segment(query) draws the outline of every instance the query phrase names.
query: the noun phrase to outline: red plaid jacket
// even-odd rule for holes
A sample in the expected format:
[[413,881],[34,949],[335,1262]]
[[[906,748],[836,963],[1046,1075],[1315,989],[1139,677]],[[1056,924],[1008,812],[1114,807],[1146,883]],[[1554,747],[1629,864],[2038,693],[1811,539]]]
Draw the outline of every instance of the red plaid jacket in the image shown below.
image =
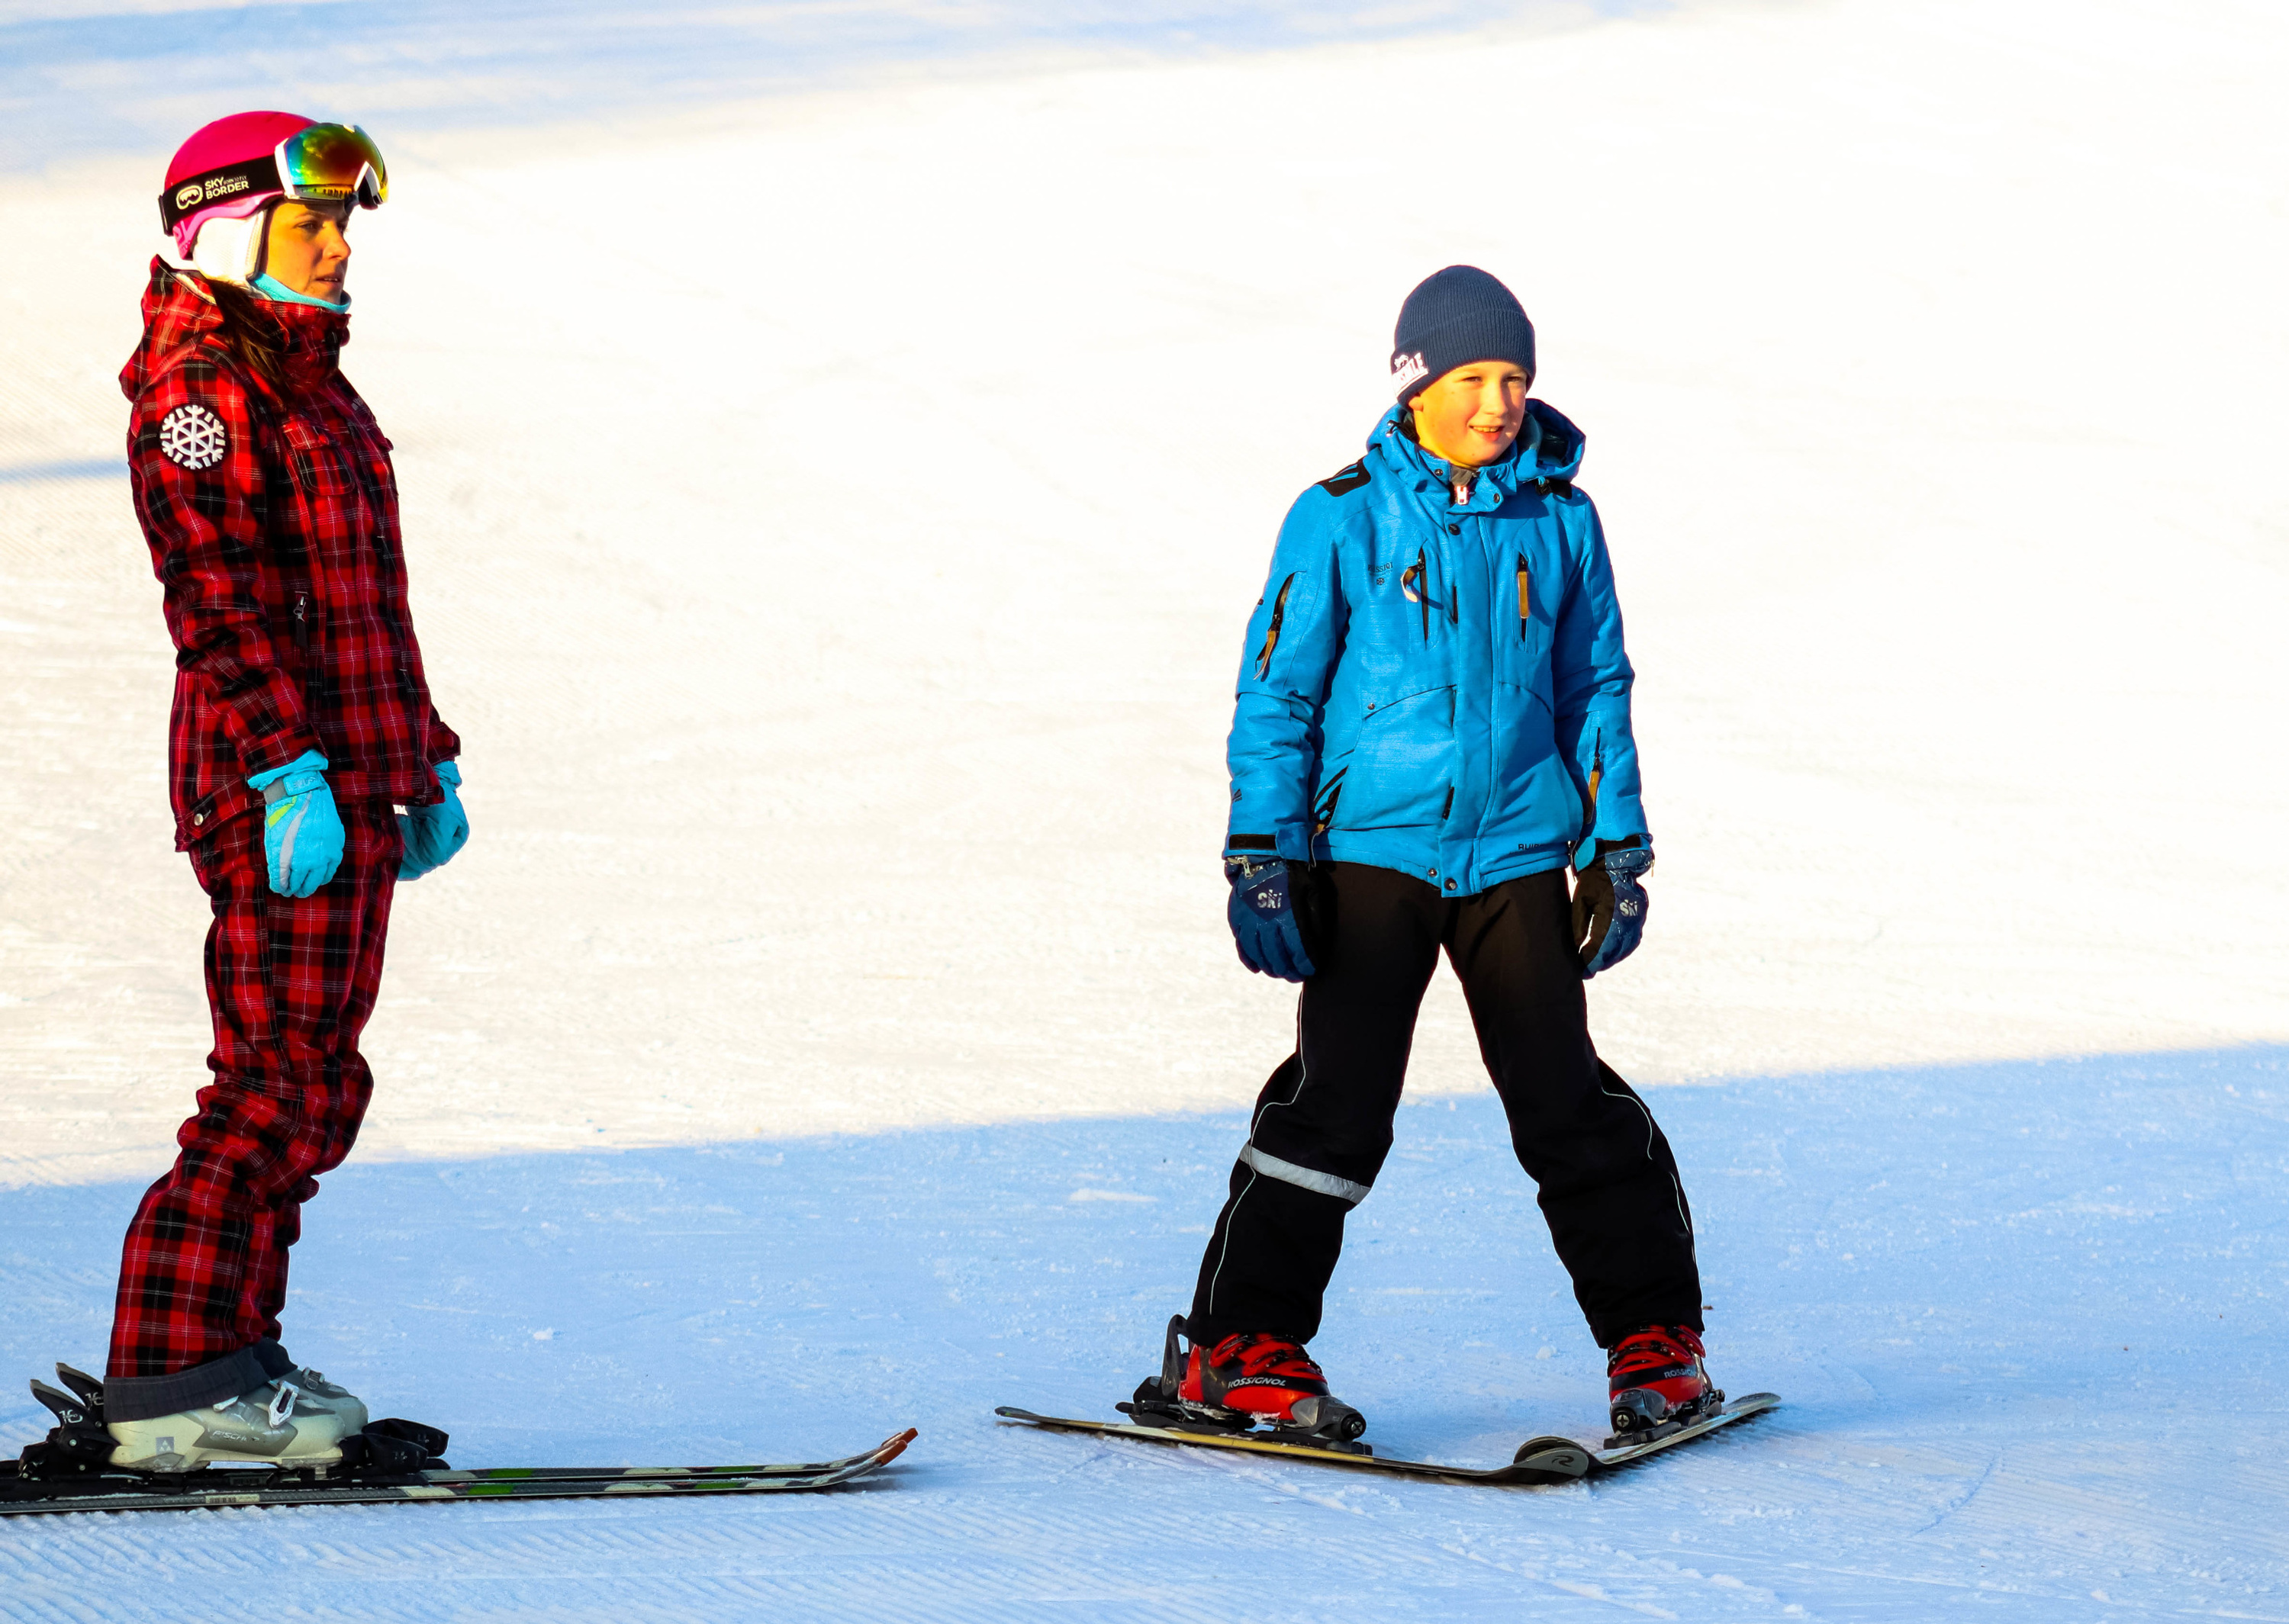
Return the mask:
[[263,302],[256,338],[278,353],[290,389],[277,392],[241,363],[221,335],[222,318],[198,275],[175,271],[156,258],[143,303],[145,338],[120,377],[133,410],[128,440],[133,499],[164,594],[164,615],[179,653],[168,761],[179,849],[260,802],[244,779],[315,749],[329,760],[328,781],[336,797],[425,803],[440,798],[430,767],[458,756],[460,742],[433,708],[408,608],[390,443],[336,363],[348,317],[313,306]]

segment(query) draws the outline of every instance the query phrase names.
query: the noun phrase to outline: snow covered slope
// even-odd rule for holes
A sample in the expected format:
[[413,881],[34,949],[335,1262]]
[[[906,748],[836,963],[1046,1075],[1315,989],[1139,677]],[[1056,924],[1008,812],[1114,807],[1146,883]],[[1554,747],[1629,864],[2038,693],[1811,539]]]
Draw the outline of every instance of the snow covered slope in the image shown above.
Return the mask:
[[[1784,1409],[1623,1476],[1556,1491],[1470,1489],[1009,1430],[990,1416],[999,1402],[1100,1416],[1156,1363],[1158,1326],[1181,1307],[1243,1117],[1101,1119],[582,1155],[354,1164],[329,1181],[298,1262],[295,1345],[404,1413],[450,1423],[457,1463],[655,1461],[838,1453],[913,1422],[922,1437],[881,1485],[825,1499],[735,1504],[464,1506],[13,1521],[0,1526],[0,1617],[240,1620],[259,1589],[277,1618],[1043,1620],[1606,1619],[1926,1620],[1964,1614],[2034,1624],[2289,1616],[2278,1347],[2289,1211],[2289,1049],[2149,1059],[2001,1065],[1723,1085],[1659,1095],[1696,1199],[1719,1377],[1734,1390],[1779,1389]],[[1357,1215],[1319,1351],[1391,1451],[1490,1466],[1537,1431],[1596,1437],[1602,1375],[1489,1097],[1422,1102],[1401,1113],[1399,1154]],[[138,1192],[127,1182],[0,1191],[0,1257],[16,1312],[0,1335],[6,1369],[100,1348],[115,1237]],[[21,1389],[0,1394],[0,1448],[45,1424]]]
[[[1630,616],[1659,880],[1648,949],[1592,994],[1607,1051],[1636,1079],[2289,1037],[2289,873],[2280,707],[2284,508],[2267,455],[2279,434],[2282,134],[2258,88],[2284,48],[2260,12],[1856,7],[1711,10],[1575,30],[888,88],[726,106],[598,130],[389,131],[395,200],[357,225],[357,338],[347,361],[398,445],[419,617],[442,706],[468,738],[469,854],[403,901],[372,1047],[383,1079],[367,1151],[454,1152],[1236,1102],[1276,1060],[1287,994],[1233,971],[1220,918],[1221,745],[1239,633],[1287,501],[1353,456],[1382,403],[1385,336],[1399,298],[1428,268],[1471,259],[1512,278],[1543,327],[1543,393],[1583,424]],[[25,1178],[146,1167],[164,1150],[204,1043],[193,943],[205,910],[167,839],[158,760],[169,675],[152,584],[114,461],[158,148],[0,180],[0,481],[8,706],[0,715],[5,1152]],[[1428,174],[1393,90],[1470,77],[1517,88],[1514,178],[1459,191]],[[1474,1058],[1442,979],[1418,1083],[1476,1087]]]
[[[357,222],[355,378],[396,442],[418,616],[441,706],[468,739],[469,850],[402,897],[371,1051],[381,1089],[358,1157],[314,1207],[291,1321],[307,1357],[459,1429],[477,1453],[838,1447],[913,1419],[926,1430],[901,1485],[802,1508],[535,1510],[535,1523],[259,1522],[262,1532],[9,1531],[0,1611],[68,1617],[110,1551],[132,1550],[156,1616],[195,1572],[310,1576],[309,1610],[439,1610],[385,1575],[451,1572],[462,1613],[514,1617],[594,1595],[619,1616],[687,1616],[702,1599],[949,1616],[1320,1614],[1367,1573],[1384,1613],[1605,1610],[1572,1584],[1684,1615],[1915,1617],[1984,1596],[2043,1619],[2214,1610],[2286,1617],[2261,1454],[2181,1486],[2178,1453],[2279,1410],[2280,1044],[2289,1039],[2289,753],[2281,720],[2289,513],[2281,494],[2285,26],[2257,4],[1711,4],[1600,19],[1593,8],[1181,7],[722,7],[615,36],[603,9],[275,6],[0,6],[0,1169],[12,1365],[98,1357],[113,1239],[203,1074],[202,901],[170,842],[160,766],[171,670],[147,560],[125,504],[117,390],[166,151],[195,121],[251,102],[367,119],[392,157],[394,202]],[[1483,1502],[1006,1437],[979,1419],[997,1401],[1088,1405],[1134,1374],[1180,1294],[1244,1103],[1281,1053],[1291,996],[1237,969],[1221,922],[1222,738],[1240,631],[1287,501],[1352,457],[1382,404],[1384,336],[1406,289],[1455,259],[1511,279],[1542,329],[1544,395],[1584,426],[1640,672],[1638,720],[1661,862],[1647,948],[1591,995],[1604,1050],[1670,1120],[1705,1220],[1720,1373],[1792,1401],[1725,1451],[1605,1488]],[[1511,1434],[1594,1416],[1595,1374],[1492,1121],[1450,980],[1427,1012],[1401,1134],[1432,1181],[1379,1192],[1359,1223],[1424,1231],[1403,1269],[1360,1246],[1328,1357],[1394,1447],[1494,1459]],[[1240,1520],[1248,1553],[1167,1567],[1149,1541],[1184,1513]],[[518,1439],[499,1381],[529,1374],[577,1413],[553,1437]],[[1005,1540],[989,1577],[946,1577],[949,1540]],[[993,1352],[1044,1365],[1023,1392],[982,1381]],[[1767,1155],[1791,1132],[1817,1136],[1818,1175]],[[1427,1331],[1494,1350],[1416,1366]],[[927,1257],[973,1308],[915,1295]],[[882,1550],[929,1567],[932,1590],[883,1578]],[[1511,155],[1490,180],[1440,167],[1491,147]],[[605,1203],[588,1179],[635,1180],[658,1200]]]

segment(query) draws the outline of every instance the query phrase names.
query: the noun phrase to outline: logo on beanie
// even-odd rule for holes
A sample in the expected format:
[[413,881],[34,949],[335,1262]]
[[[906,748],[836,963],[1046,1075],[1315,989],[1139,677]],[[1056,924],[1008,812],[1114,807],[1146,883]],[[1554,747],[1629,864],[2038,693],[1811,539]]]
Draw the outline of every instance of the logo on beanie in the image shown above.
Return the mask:
[[1392,380],[1395,387],[1403,389],[1428,375],[1429,370],[1422,351],[1410,354],[1395,354],[1392,360]]
[[175,195],[175,203],[178,210],[187,211],[200,203],[203,197],[203,187],[195,183],[179,187]]
[[193,472],[203,471],[221,462],[229,444],[227,426],[217,414],[203,405],[190,403],[176,407],[161,420],[158,434],[159,450],[171,462]]

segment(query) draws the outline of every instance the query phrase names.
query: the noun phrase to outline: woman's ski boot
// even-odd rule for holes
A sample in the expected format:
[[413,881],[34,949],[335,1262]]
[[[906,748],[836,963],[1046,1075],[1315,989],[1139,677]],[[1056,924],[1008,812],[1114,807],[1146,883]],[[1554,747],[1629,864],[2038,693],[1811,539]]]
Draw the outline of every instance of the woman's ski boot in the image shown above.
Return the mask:
[[1650,1442],[1719,1412],[1725,1395],[1714,1388],[1704,1367],[1704,1349],[1697,1333],[1688,1327],[1655,1325],[1631,1332],[1615,1344],[1608,1355],[1609,1401],[1613,1434],[1606,1447],[1614,1448]]
[[1173,1317],[1166,1332],[1162,1373],[1141,1384],[1132,1400],[1117,1407],[1145,1424],[1189,1430],[1248,1433],[1260,1423],[1269,1423],[1268,1438],[1356,1453],[1371,1453],[1371,1447],[1356,1442],[1367,1429],[1363,1414],[1332,1396],[1321,1369],[1298,1342],[1266,1333],[1243,1333],[1224,1336],[1210,1348],[1184,1345],[1184,1318]]
[[0,1462],[0,1485],[15,1488],[6,1498],[25,1499],[143,1492],[157,1478],[179,1489],[204,1481],[266,1486],[297,1479],[317,1484],[399,1483],[423,1471],[451,1469],[442,1454],[451,1440],[442,1430],[397,1418],[369,1421],[364,1403],[316,1372],[299,1366],[233,1400],[142,1421],[106,1421],[103,1381],[60,1362],[56,1367],[61,1389],[34,1379],[30,1391],[59,1421],[44,1441],[27,1445],[15,1462]]
[[367,1423],[366,1405],[349,1393],[315,1373],[299,1369],[235,1398],[153,1419],[108,1421],[108,1429],[116,1445],[111,1463],[126,1471],[185,1473],[217,1461],[300,1468],[338,1465],[344,1461],[344,1442],[361,1434]]

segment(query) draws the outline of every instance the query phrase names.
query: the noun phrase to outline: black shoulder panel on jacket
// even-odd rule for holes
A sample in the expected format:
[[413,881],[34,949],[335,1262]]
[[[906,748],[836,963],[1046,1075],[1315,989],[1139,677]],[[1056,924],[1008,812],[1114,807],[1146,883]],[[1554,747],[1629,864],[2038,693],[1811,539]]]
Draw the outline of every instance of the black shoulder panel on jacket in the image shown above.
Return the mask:
[[1326,480],[1318,482],[1319,487],[1333,497],[1342,497],[1369,483],[1372,477],[1362,458]]

